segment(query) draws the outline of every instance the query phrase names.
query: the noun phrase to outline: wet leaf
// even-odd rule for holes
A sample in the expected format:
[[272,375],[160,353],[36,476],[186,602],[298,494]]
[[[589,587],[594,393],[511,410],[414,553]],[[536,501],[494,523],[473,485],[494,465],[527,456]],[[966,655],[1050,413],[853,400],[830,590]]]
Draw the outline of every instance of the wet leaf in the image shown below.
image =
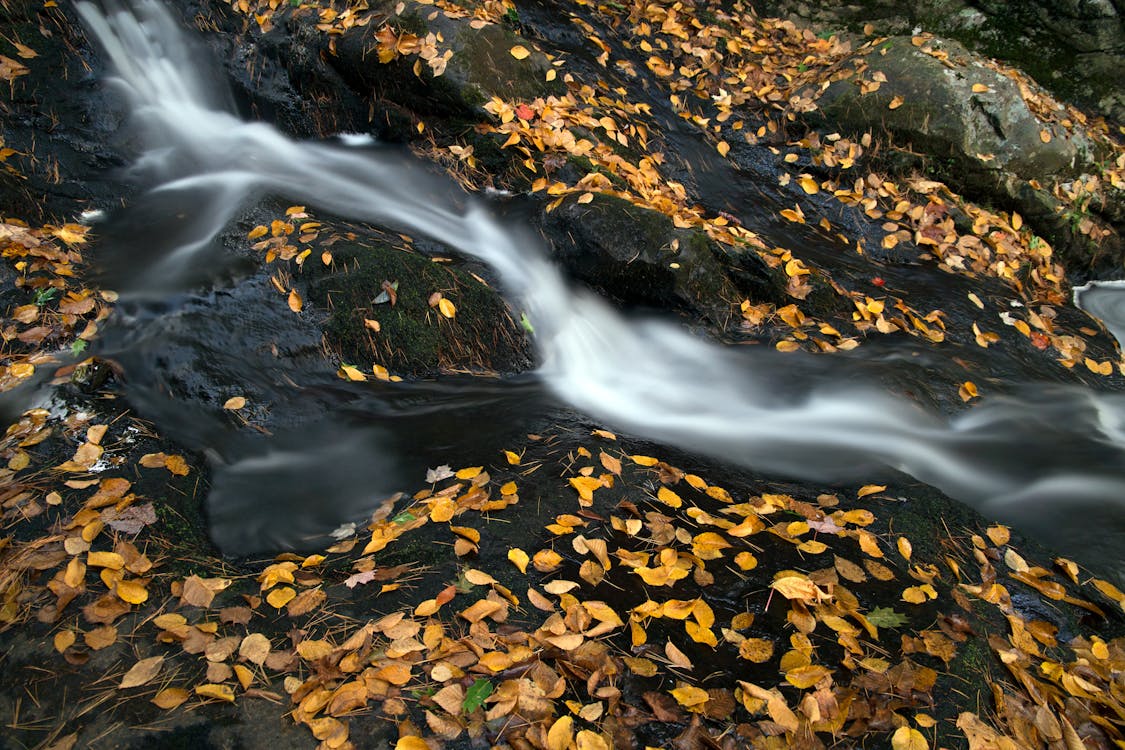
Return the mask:
[[884,485],[866,485],[861,487],[857,493],[857,497],[862,498],[867,496],[885,491],[888,488]]
[[878,627],[894,628],[898,628],[907,624],[908,620],[906,616],[897,612],[893,608],[887,607],[878,607],[867,613],[866,618],[870,623]]
[[293,588],[286,586],[282,586],[271,590],[266,596],[267,602],[276,609],[280,609],[290,602],[296,596],[296,592]]
[[438,309],[443,316],[449,319],[453,319],[456,315],[457,309],[453,302],[444,297],[438,302]]
[[119,689],[124,689],[141,686],[149,682],[159,673],[164,660],[164,656],[153,656],[139,661],[126,672],[118,686]]
[[245,407],[247,402],[246,398],[241,396],[230,397],[223,405],[223,408],[227,410],[239,410]]
[[907,726],[901,726],[893,734],[891,740],[893,750],[928,750],[929,746],[927,741],[923,735],[917,730]]
[[304,302],[300,294],[296,289],[291,289],[287,298],[287,303],[292,312],[298,313],[302,311]]
[[526,569],[530,559],[526,552],[518,548],[513,548],[508,550],[507,558],[519,569],[522,574],[526,574]]
[[509,52],[511,56],[518,60],[524,60],[530,56],[530,51],[525,47],[521,45],[516,45],[510,48]]
[[186,690],[182,688],[170,687],[160,691],[153,697],[151,702],[162,709],[169,710],[174,709],[186,701],[190,697],[190,693]]
[[67,629],[57,632],[53,639],[53,644],[56,651],[60,653],[63,652],[76,642],[76,633],[72,630]]
[[194,692],[201,697],[206,698],[210,698],[232,703],[236,700],[232,687],[223,684],[205,683],[199,685],[194,688]]

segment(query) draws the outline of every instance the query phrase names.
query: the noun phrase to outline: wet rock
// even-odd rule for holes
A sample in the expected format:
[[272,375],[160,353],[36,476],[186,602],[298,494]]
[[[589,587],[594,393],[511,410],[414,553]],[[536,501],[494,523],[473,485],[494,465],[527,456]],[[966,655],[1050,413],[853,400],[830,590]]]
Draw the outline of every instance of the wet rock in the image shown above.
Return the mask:
[[728,254],[699,230],[676,229],[669,217],[612,196],[597,195],[587,204],[568,198],[553,211],[542,215],[540,228],[558,260],[577,278],[625,304],[678,309],[719,324],[730,316],[731,306],[744,298],[778,301],[785,280],[775,281],[770,270],[755,254]]
[[[417,57],[404,57],[381,64],[373,48],[370,29],[352,29],[337,40],[331,62],[357,91],[373,93],[375,99],[384,99],[405,107],[418,114],[448,117],[466,117],[478,115],[480,106],[493,96],[520,99],[563,92],[562,83],[545,81],[551,62],[529,42],[504,25],[490,24],[475,29],[471,18],[449,18],[433,6],[409,2],[401,13],[394,13],[395,2],[383,4],[392,25],[416,36],[436,35],[439,53],[452,52],[440,76]],[[532,53],[526,59],[516,60],[509,51],[518,44]]]

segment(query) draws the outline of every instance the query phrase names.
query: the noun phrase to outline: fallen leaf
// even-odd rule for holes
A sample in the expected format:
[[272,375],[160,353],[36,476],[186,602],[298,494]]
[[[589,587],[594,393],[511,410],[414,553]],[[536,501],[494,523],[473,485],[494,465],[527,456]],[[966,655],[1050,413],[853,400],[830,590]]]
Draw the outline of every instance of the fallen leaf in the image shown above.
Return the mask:
[[518,60],[523,60],[530,56],[530,51],[525,47],[521,45],[512,46],[509,51],[512,57]]
[[164,656],[153,656],[139,661],[130,668],[123,677],[118,687],[120,689],[125,689],[140,686],[149,682],[159,673],[164,660]]

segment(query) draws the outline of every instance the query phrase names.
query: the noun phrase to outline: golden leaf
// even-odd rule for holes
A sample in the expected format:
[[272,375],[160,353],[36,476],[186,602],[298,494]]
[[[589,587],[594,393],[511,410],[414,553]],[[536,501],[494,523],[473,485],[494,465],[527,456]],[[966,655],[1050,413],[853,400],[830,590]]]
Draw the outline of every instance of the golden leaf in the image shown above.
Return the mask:
[[902,96],[895,96],[888,105],[888,109],[893,110],[899,108],[903,104],[905,100]]
[[883,485],[864,485],[857,493],[857,497],[861,498],[866,496],[885,491],[887,487]]
[[247,402],[246,398],[242,396],[236,396],[230,398],[223,404],[223,408],[227,410],[239,410],[245,407]]
[[669,692],[679,703],[690,710],[697,707],[701,707],[711,698],[705,689],[693,686],[683,686],[672,690]]
[[572,746],[574,734],[573,727],[573,719],[569,716],[562,716],[553,723],[547,733],[547,744],[548,750],[569,750]]
[[87,565],[91,567],[98,567],[107,568],[113,570],[121,570],[124,566],[124,558],[119,554],[115,552],[97,551],[88,552]]
[[234,703],[234,691],[230,685],[218,685],[214,683],[203,683],[205,684],[196,686],[196,695],[202,698],[214,698],[218,701],[225,701],[228,703]]
[[899,552],[905,560],[909,561],[912,553],[912,543],[905,537],[900,536],[897,540],[897,547]]
[[514,45],[509,51],[512,57],[518,60],[523,60],[529,57],[531,53],[527,48],[521,45]]
[[971,381],[965,381],[959,388],[958,392],[960,397],[964,402],[968,402],[974,398],[978,397],[978,391],[976,385]]
[[480,474],[483,469],[482,465],[474,467],[468,467],[458,470],[455,475],[457,479],[466,480],[470,480]]
[[453,302],[452,302],[447,298],[443,297],[438,303],[438,308],[443,316],[449,319],[453,319],[456,315],[457,310]]
[[893,734],[891,740],[893,750],[928,750],[929,746],[927,741],[923,735],[917,730],[907,726],[901,726]]
[[526,569],[530,559],[527,553],[521,549],[517,548],[512,548],[508,550],[507,559],[511,562],[520,570],[521,574],[526,574]]
[[806,689],[813,686],[826,676],[831,675],[831,670],[819,665],[808,665],[799,667],[789,670],[786,674],[786,681],[800,689]]
[[717,144],[716,149],[721,156],[726,157],[730,150],[730,145],[725,141],[721,141]]
[[61,653],[75,643],[76,639],[76,635],[74,631],[68,629],[57,632],[53,639],[53,645],[57,652]]
[[983,93],[989,91],[989,87],[987,85],[979,83],[974,83],[971,88],[972,92],[977,93]]
[[739,644],[739,655],[743,658],[755,663],[765,663],[772,657],[774,650],[774,646],[773,642],[766,639],[758,638],[747,638]]
[[183,703],[190,697],[190,693],[186,690],[182,688],[170,687],[160,691],[153,697],[151,702],[160,708],[167,710],[174,709]]
[[137,605],[141,604],[147,600],[149,595],[144,585],[136,580],[122,580],[117,582],[115,589],[117,596],[127,603]]
[[248,234],[247,236],[250,241],[266,235],[269,231],[269,228],[263,225],[257,225]]
[[282,586],[271,590],[266,597],[267,602],[276,609],[280,609],[283,607],[296,596],[296,592],[293,588],[286,586]]
[[673,508],[680,508],[683,503],[681,498],[676,493],[664,486],[661,486],[657,493],[657,499],[663,503]]
[[301,296],[296,289],[291,289],[288,295],[287,302],[290,309],[296,313],[300,312],[303,308],[303,301]]
[[815,179],[810,176],[806,175],[798,179],[798,183],[807,194],[815,194],[819,192],[819,186]]

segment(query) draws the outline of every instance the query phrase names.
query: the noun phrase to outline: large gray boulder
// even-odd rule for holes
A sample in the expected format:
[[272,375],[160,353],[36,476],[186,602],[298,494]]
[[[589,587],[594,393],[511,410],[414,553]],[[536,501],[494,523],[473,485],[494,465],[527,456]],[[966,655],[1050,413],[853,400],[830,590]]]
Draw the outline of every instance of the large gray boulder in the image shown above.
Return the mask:
[[916,47],[910,37],[892,37],[865,58],[867,69],[860,75],[833,82],[819,99],[821,114],[848,132],[885,131],[901,146],[910,146],[930,156],[956,160],[958,170],[983,174],[1005,171],[1025,179],[1080,173],[1089,165],[1096,147],[1086,136],[1058,125],[1044,123],[1031,111],[1016,82],[988,66],[957,42],[933,38]]

